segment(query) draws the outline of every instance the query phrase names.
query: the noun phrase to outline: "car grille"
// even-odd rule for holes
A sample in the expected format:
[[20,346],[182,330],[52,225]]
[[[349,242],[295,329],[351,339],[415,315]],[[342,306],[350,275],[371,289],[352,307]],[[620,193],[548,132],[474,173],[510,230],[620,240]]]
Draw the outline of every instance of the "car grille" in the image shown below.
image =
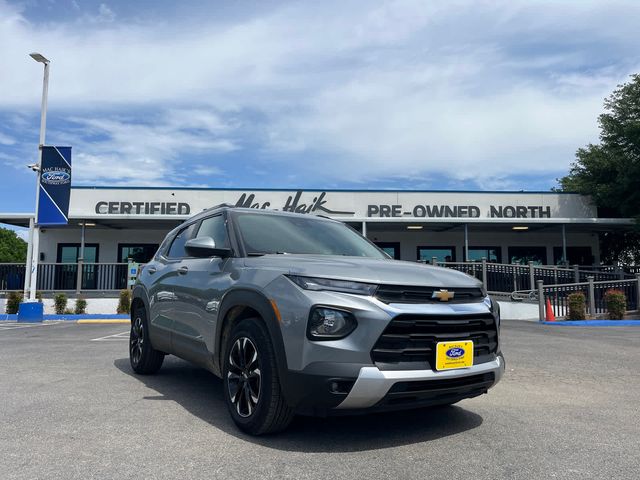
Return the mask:
[[[377,290],[375,296],[379,300],[387,304],[394,303],[445,303],[436,298],[432,298],[434,293],[439,291],[440,287],[427,287],[394,285],[380,285]],[[461,303],[476,302],[483,298],[483,291],[479,288],[447,288],[448,291],[454,293],[454,297],[446,303]]]
[[433,380],[402,382],[395,383],[379,405],[388,407],[405,405],[410,406],[417,406],[421,404],[430,404],[445,403],[451,401],[456,401],[463,398],[471,398],[485,393],[495,382],[495,376],[493,372],[483,374],[454,378]]
[[411,368],[434,368],[435,364],[436,343],[446,341],[453,341],[472,340],[474,344],[474,364],[487,362],[494,359],[498,346],[498,337],[495,321],[491,313],[485,314],[460,314],[444,316],[440,315],[422,315],[404,314],[393,318],[374,346],[371,352],[372,360],[377,364],[391,364],[386,366],[393,369],[393,364],[418,363]]

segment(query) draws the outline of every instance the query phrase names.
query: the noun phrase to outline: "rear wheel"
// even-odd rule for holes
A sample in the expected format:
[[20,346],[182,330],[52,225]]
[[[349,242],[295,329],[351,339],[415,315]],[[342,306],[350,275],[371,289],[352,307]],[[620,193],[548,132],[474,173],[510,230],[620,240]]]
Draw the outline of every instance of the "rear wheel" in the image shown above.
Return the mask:
[[293,418],[293,410],[286,404],[281,391],[274,350],[266,326],[258,319],[246,319],[237,324],[233,329],[226,346],[223,368],[224,394],[226,403],[233,420],[241,430],[254,435],[258,435],[280,431],[286,428]]
[[133,319],[131,325],[129,344],[129,349],[130,363],[133,370],[139,374],[152,374],[157,372],[160,368],[164,359],[164,353],[158,351],[153,348],[149,339],[147,324],[146,311],[142,308],[138,307],[134,311]]

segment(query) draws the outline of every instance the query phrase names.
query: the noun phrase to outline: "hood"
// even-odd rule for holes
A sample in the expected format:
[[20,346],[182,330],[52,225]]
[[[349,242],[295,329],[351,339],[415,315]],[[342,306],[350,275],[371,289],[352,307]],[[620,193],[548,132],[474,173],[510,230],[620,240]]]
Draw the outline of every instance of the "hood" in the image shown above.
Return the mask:
[[250,257],[245,259],[245,266],[249,268],[278,270],[283,273],[298,275],[350,280],[368,283],[394,285],[404,285],[434,287],[456,287],[460,288],[481,287],[481,282],[470,276],[454,270],[415,262],[357,257],[318,255],[271,254],[258,257]]

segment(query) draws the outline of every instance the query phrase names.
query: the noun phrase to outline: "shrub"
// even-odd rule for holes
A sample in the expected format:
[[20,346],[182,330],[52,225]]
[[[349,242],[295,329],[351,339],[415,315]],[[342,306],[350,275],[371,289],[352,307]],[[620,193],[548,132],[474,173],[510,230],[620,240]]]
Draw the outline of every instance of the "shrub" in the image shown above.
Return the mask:
[[23,292],[19,291],[10,291],[8,294],[5,309],[6,314],[17,314],[19,309],[19,305],[23,300]]
[[608,314],[608,318],[614,320],[623,318],[626,310],[626,297],[623,291],[611,289],[605,292],[604,298],[606,305]]
[[119,301],[117,308],[117,314],[130,314],[131,298],[131,292],[127,289],[120,290]]
[[36,295],[36,298],[39,303],[43,303],[43,298],[42,293],[41,291],[37,291],[35,297]]
[[75,315],[81,315],[86,313],[87,302],[84,298],[79,296],[76,300],[74,311]]
[[61,315],[66,313],[67,305],[67,298],[66,294],[62,293],[54,294],[54,309],[56,314]]
[[567,296],[568,302],[568,311],[567,320],[584,320],[586,317],[586,300],[585,295],[581,292],[576,292],[571,294]]

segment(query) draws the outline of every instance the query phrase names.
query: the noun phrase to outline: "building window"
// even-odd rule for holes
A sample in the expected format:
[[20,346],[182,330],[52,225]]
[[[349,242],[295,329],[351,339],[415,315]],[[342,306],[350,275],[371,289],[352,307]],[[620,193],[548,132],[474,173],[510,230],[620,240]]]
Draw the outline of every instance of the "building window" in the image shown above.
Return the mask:
[[158,244],[118,244],[118,263],[128,263],[130,258],[133,262],[140,263],[148,263],[153,257],[158,248]]
[[384,251],[394,259],[399,260],[400,258],[400,242],[374,242],[376,246],[377,246]]
[[[56,290],[74,290],[77,285],[78,266],[77,263],[80,256],[81,243],[61,243],[57,245],[57,263],[60,265],[42,267],[41,277],[53,282],[53,288]],[[96,273],[96,264],[99,259],[99,245],[87,243],[84,248],[84,263],[82,279],[82,289],[95,289],[97,284]]]
[[543,265],[547,263],[546,247],[530,246],[531,247],[523,246],[516,247],[508,247],[509,263],[514,264],[521,264],[523,265],[528,264],[529,261],[533,261],[537,265]]
[[[60,243],[57,247],[57,263],[77,263],[80,253],[81,244],[77,243]],[[99,248],[98,244],[85,244],[84,251],[84,263],[98,263],[98,252]]]
[[501,247],[469,247],[468,256],[468,261],[475,262],[480,262],[484,256],[488,262],[500,263],[502,258],[501,251]]
[[454,262],[456,259],[454,246],[418,246],[417,249],[417,260],[422,261],[431,262],[434,256],[438,262]]
[[[567,264],[572,265],[577,265],[590,266],[594,264],[594,257],[592,253],[591,247],[567,247]],[[562,247],[554,247],[553,251],[554,253],[554,264],[559,265],[564,263],[562,256]]]

